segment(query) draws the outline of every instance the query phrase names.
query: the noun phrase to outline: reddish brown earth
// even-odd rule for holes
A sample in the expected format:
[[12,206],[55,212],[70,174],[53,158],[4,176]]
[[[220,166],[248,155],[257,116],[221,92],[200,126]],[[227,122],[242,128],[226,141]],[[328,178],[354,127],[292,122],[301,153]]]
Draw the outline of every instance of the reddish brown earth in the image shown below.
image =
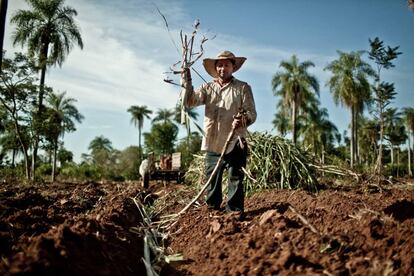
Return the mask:
[[[218,212],[210,214],[205,207],[193,210],[183,216],[173,228],[169,246],[172,253],[182,253],[186,261],[167,268],[165,274],[192,275],[348,275],[412,275],[414,271],[414,189],[397,189],[372,190],[364,189],[338,190],[326,190],[313,194],[302,191],[273,191],[257,194],[248,199],[246,205],[246,216],[243,220],[236,216]],[[310,231],[311,226],[317,233]]]
[[[352,188],[348,189],[327,189],[314,194],[303,191],[271,191],[256,194],[246,200],[246,218],[219,212],[209,213],[205,207],[193,208],[181,217],[170,230],[170,237],[167,241],[167,254],[182,253],[185,260],[165,266],[160,275],[296,275],[300,274],[313,275],[411,275],[414,271],[414,190],[406,185],[381,189]],[[0,275],[28,274],[45,275],[86,275],[146,275],[145,268],[141,260],[143,253],[143,236],[131,231],[131,227],[139,226],[142,220],[131,198],[136,197],[150,203],[158,197],[155,208],[163,208],[163,214],[177,213],[191,198],[194,193],[174,184],[163,185],[152,183],[149,191],[143,193],[138,184],[118,183],[94,183],[72,184],[57,183],[53,184],[40,184],[30,187],[13,184],[0,184]]]
[[141,219],[134,204],[130,197],[135,197],[140,189],[136,185],[123,183],[119,184],[110,183],[102,184],[95,183],[73,184],[38,184],[34,187],[22,186],[15,184],[0,184],[0,275],[20,274],[41,275],[87,275],[145,275],[145,269],[141,261],[143,247],[142,238],[138,235],[129,231],[131,226],[137,226]]

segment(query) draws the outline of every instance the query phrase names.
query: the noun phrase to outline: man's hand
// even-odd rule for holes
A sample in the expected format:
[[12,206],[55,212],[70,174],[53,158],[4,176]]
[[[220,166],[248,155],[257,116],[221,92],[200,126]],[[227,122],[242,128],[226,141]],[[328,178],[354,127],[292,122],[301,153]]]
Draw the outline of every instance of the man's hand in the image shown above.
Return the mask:
[[247,125],[247,121],[246,116],[245,116],[241,114],[238,114],[234,116],[233,117],[232,127],[235,129],[237,129],[241,127],[246,127]]
[[185,67],[187,68],[182,68],[181,77],[184,83],[185,82],[191,82],[192,80],[191,75],[190,68],[189,68]]
[[237,129],[241,127],[242,125],[242,120],[239,118],[234,118],[233,122],[232,123],[232,127],[235,129]]
[[192,86],[192,81],[191,77],[190,68],[182,68],[181,75],[181,79],[180,83],[183,88],[187,88]]

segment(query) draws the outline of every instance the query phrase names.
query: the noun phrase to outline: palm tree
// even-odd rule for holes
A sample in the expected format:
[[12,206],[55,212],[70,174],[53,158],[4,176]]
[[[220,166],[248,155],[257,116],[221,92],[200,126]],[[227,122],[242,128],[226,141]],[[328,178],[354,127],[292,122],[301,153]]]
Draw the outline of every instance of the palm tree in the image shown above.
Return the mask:
[[[407,126],[408,132],[411,132],[411,135],[414,142],[414,108],[410,107],[407,107],[403,109],[404,116],[405,118],[405,122]],[[408,166],[409,176],[411,177],[413,176],[411,164],[412,163],[411,158],[411,150],[410,135],[408,135]]]
[[[64,0],[26,0],[32,10],[18,10],[10,20],[17,25],[16,30],[13,34],[13,44],[15,45],[20,43],[22,47],[27,43],[29,56],[38,56],[38,67],[41,71],[40,84],[40,88],[38,98],[38,110],[37,115],[38,121],[41,117],[43,112],[43,106],[44,88],[47,65],[62,65],[66,57],[72,49],[75,43],[82,49],[83,43],[79,29],[73,18],[78,14],[76,10],[68,6],[64,6]],[[37,133],[33,147],[32,162],[32,171],[34,176],[39,138]]]
[[394,151],[397,150],[397,177],[399,176],[400,154],[400,145],[404,143],[407,140],[408,136],[405,127],[403,119],[400,117],[394,124],[392,127],[387,130],[388,134],[387,132],[388,139],[390,143],[391,149],[391,164],[394,165],[395,163],[395,157]]
[[50,126],[49,133],[48,133],[51,137],[53,155],[52,172],[52,183],[55,179],[56,169],[57,152],[59,141],[59,137],[63,137],[66,132],[71,132],[76,130],[75,121],[81,123],[84,117],[73,104],[77,101],[75,99],[66,97],[66,92],[56,94],[51,92],[47,99]]
[[328,118],[328,112],[326,108],[321,109],[316,109],[310,112],[305,116],[299,117],[305,121],[301,124],[302,126],[298,129],[303,135],[303,141],[304,145],[309,146],[313,149],[315,156],[319,155],[322,164],[324,164],[325,158],[325,153],[328,147],[332,145],[339,133],[337,128]]
[[101,151],[111,152],[113,150],[112,143],[110,140],[102,135],[94,138],[90,143],[88,147],[89,150],[91,150],[93,156],[94,155],[98,152]]
[[288,131],[289,129],[288,110],[282,106],[280,102],[279,101],[278,107],[278,111],[279,112],[275,113],[274,121],[273,119],[272,123],[274,127],[282,137],[284,137]]
[[152,114],[152,111],[147,108],[147,106],[143,105],[145,106],[131,106],[127,111],[131,113],[132,118],[131,119],[131,123],[133,123],[137,128],[138,126],[139,136],[139,148],[141,151],[141,138],[142,134],[141,133],[143,126],[144,120],[145,118],[150,119],[149,113],[150,114]]
[[340,103],[345,105],[350,108],[351,116],[351,125],[350,154],[351,152],[350,165],[353,167],[356,156],[357,149],[356,144],[357,138],[356,129],[356,122],[359,114],[362,112],[364,104],[369,98],[370,92],[370,87],[367,77],[376,75],[375,73],[369,64],[363,61],[361,57],[363,53],[362,51],[347,53],[337,51],[339,55],[339,59],[332,62],[324,69],[332,72],[332,76],[327,83],[333,96],[334,100],[337,105]]
[[153,118],[152,122],[155,123],[159,122],[166,123],[172,123],[172,120],[175,114],[171,109],[158,109],[158,110],[155,117]]
[[314,66],[313,62],[307,61],[300,63],[294,54],[289,61],[282,61],[279,66],[283,68],[283,70],[275,74],[272,79],[272,89],[275,96],[280,96],[284,107],[291,108],[292,132],[292,139],[293,143],[296,143],[297,137],[297,125],[296,121],[299,109],[303,109],[309,99],[314,98],[314,94],[319,95],[319,84],[316,78],[307,71],[309,68]]
[[[368,107],[371,103],[371,87],[368,81],[366,81],[366,77],[361,74],[357,76],[360,85],[357,88],[358,90],[355,96],[355,113],[354,122],[355,130],[354,128],[355,146],[355,157],[358,164],[360,161],[360,149],[358,135],[359,137],[359,132],[360,120],[363,116],[363,113],[366,107]],[[369,73],[373,75],[373,71]]]
[[8,0],[0,0],[0,52],[0,74],[2,70],[2,69],[3,49],[4,36],[5,30],[6,16],[7,12]]
[[360,155],[361,161],[366,163],[366,165],[372,164],[375,159],[375,154],[378,150],[377,143],[379,139],[379,123],[375,120],[369,120],[361,116],[360,127],[360,131],[358,139],[360,151]]
[[386,124],[385,129],[385,139],[390,143],[391,155],[391,164],[394,165],[395,155],[393,150],[397,149],[399,153],[399,147],[407,138],[404,124],[401,112],[399,112],[397,108],[389,108],[385,114],[385,120]]

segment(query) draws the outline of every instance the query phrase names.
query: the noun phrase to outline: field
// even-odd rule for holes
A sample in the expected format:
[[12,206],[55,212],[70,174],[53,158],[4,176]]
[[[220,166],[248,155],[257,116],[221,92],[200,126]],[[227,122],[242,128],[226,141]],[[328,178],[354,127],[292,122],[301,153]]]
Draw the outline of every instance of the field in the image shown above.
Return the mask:
[[[162,265],[161,275],[293,275],[302,274],[349,275],[408,275],[414,273],[414,186],[406,181],[398,184],[381,187],[374,186],[352,187],[321,190],[315,194],[300,190],[273,190],[255,194],[246,200],[246,215],[243,219],[238,216],[217,211],[209,212],[205,206],[190,208],[168,231],[169,236],[165,242],[165,252],[169,254],[182,254],[184,260]],[[149,209],[163,205],[162,215],[178,212],[195,194],[181,185],[169,183],[151,183],[150,190],[144,192],[138,183],[87,183],[46,183],[27,186],[14,183],[3,183],[0,187],[0,275],[22,274],[55,275],[91,274],[96,275],[145,275],[145,267],[142,261],[144,246],[143,235],[139,233],[142,218],[132,199],[145,203]]]

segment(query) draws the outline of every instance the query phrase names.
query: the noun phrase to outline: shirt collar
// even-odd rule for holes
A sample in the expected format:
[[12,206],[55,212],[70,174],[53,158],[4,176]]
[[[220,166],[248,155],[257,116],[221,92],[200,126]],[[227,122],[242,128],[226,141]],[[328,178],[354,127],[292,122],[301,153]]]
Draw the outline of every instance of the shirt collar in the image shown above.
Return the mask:
[[215,80],[214,78],[214,83],[218,85],[219,87],[223,88],[234,82],[235,78],[236,77],[232,76],[231,80],[223,86],[221,86],[217,78]]

